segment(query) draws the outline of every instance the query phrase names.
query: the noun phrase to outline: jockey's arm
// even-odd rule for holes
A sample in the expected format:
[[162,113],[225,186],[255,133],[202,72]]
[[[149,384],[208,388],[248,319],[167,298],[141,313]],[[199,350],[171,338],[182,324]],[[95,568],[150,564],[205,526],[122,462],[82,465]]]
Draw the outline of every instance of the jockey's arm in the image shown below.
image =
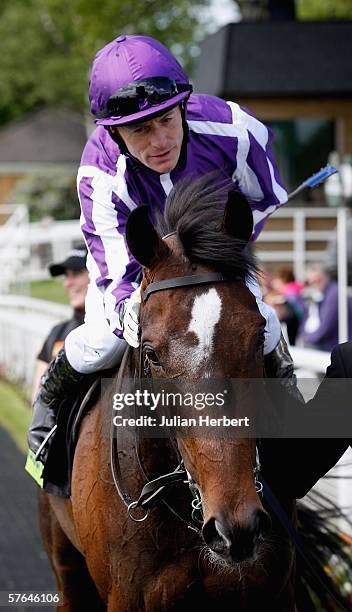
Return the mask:
[[[273,212],[287,201],[287,192],[283,185],[273,152],[272,147],[273,134],[270,129],[237,104],[229,102],[232,112],[233,122],[236,127],[238,142],[237,148],[236,169],[233,175],[233,180],[241,191],[247,198],[252,209],[254,226],[252,241],[256,239],[263,227],[266,220]],[[273,308],[263,302],[261,290],[258,283],[248,278],[247,285],[255,297],[260,311],[266,320],[264,353],[267,354],[273,351],[279,342],[281,330],[277,316]]]
[[[120,307],[140,285],[141,267],[135,260],[127,248],[125,240],[125,228],[129,212],[124,202],[116,194],[112,199],[112,192],[109,186],[110,176],[100,171],[94,178],[94,189],[92,189],[92,180],[88,177],[81,176],[79,182],[79,194],[82,212],[81,219],[81,227],[88,249],[87,263],[90,279],[104,296],[104,307],[105,317],[112,333],[121,338],[123,334],[120,318]],[[92,168],[92,174],[96,170]]]
[[233,179],[243,194],[248,198],[253,212],[254,229],[252,240],[256,239],[262,229],[267,218],[287,201],[287,193],[280,175],[272,148],[273,134],[272,130],[266,126],[246,111],[236,104],[230,103],[232,109],[234,125],[239,126],[238,135],[237,167],[233,175]]

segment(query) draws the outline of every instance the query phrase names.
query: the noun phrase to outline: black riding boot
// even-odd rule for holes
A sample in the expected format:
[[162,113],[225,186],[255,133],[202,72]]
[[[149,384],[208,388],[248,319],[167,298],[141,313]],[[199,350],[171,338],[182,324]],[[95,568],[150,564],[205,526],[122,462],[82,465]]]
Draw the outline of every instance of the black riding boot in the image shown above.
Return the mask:
[[[304,400],[297,386],[297,381],[294,371],[294,365],[285,340],[282,334],[280,340],[276,348],[264,358],[265,375],[268,379],[266,387],[266,391],[271,401],[276,408],[275,412],[279,415],[278,423],[280,427],[280,415],[291,411],[300,419],[304,419],[305,405]],[[277,422],[275,422],[275,432],[272,437],[265,437],[260,440],[260,457],[263,476],[268,484],[280,499],[291,499],[295,497],[292,487],[292,478],[287,474],[291,474],[290,467],[295,461],[296,469],[298,465],[297,444],[300,440],[280,436],[277,429]],[[277,378],[277,382],[269,380]]]
[[266,377],[271,378],[279,379],[286,390],[297,400],[304,403],[302,396],[297,386],[297,379],[294,370],[294,365],[293,360],[288,348],[286,341],[282,333],[278,344],[274,350],[264,357],[264,368]]
[[70,394],[74,397],[81,383],[88,375],[79,373],[69,364],[66,355],[65,350],[61,349],[55,358],[50,364],[47,372],[43,375],[38,393],[33,405],[33,413],[28,435],[28,442],[30,451],[34,454],[34,460],[40,460],[44,465],[47,458],[48,452],[48,444],[56,428],[56,423],[58,410],[64,399]]

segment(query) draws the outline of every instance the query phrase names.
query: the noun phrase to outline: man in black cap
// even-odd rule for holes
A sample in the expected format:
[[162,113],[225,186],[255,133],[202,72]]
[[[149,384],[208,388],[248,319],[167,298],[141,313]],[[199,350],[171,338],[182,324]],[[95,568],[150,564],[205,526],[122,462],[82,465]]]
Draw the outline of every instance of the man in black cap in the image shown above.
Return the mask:
[[37,362],[32,389],[32,394],[33,402],[37,393],[40,381],[49,364],[56,356],[58,352],[64,345],[64,340],[71,331],[83,323],[85,311],[85,301],[89,280],[88,272],[86,268],[86,264],[87,250],[84,244],[68,252],[66,257],[62,262],[54,263],[49,266],[49,272],[52,277],[56,277],[61,275],[65,276],[63,284],[67,292],[70,304],[73,309],[72,317],[68,320],[64,321],[53,327],[43,345],[37,357]]

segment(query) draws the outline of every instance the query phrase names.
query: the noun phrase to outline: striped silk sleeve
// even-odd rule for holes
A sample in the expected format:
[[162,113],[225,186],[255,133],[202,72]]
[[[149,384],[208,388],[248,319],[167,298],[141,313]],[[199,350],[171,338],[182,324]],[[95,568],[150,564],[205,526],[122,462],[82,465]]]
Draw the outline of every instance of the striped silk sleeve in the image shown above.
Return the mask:
[[287,201],[287,193],[282,181],[274,156],[272,148],[273,135],[271,130],[235,103],[229,102],[232,112],[233,122],[236,127],[238,141],[236,157],[236,167],[233,178],[241,191],[249,200],[253,211],[254,229],[252,240],[256,239],[262,229],[267,218],[279,207]]
[[132,207],[127,205],[119,196],[118,178],[110,175],[93,166],[84,166],[79,169],[77,184],[81,208],[81,227],[89,252],[87,260],[87,265],[91,283],[95,283],[98,288],[104,295],[104,306],[106,318],[113,333],[121,337],[120,325],[118,311],[121,302],[128,298],[138,285],[141,268],[129,251],[124,238],[127,218]]

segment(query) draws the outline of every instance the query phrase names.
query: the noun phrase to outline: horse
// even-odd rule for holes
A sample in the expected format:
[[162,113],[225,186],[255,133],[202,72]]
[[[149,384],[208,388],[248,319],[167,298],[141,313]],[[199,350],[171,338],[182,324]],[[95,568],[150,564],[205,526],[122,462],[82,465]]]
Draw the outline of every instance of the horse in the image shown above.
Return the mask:
[[[127,243],[136,260],[143,266],[140,348],[126,351],[120,369],[96,405],[88,410],[81,423],[72,472],[71,496],[68,500],[40,491],[40,520],[42,537],[64,601],[59,609],[68,612],[107,610],[111,612],[176,612],[196,606],[204,612],[218,606],[222,612],[233,610],[283,612],[295,612],[295,550],[288,534],[260,495],[258,451],[254,437],[183,435],[138,438],[124,428],[112,426],[112,399],[126,380],[161,382],[165,380],[260,379],[263,375],[263,343],[265,323],[245,279],[255,273],[255,262],[247,246],[253,232],[253,218],[246,197],[226,184],[215,185],[213,176],[177,184],[168,196],[162,221],[150,220],[147,206],[138,207],[129,216],[126,229]],[[146,483],[146,476],[157,483],[148,497],[163,491],[146,515],[137,502]],[[288,516],[295,522],[295,501],[288,497],[279,499]],[[163,488],[165,481],[157,477],[180,473],[184,480]],[[189,516],[193,499],[193,508],[202,512],[198,528]],[[110,431],[114,432],[115,455],[110,438]]]

